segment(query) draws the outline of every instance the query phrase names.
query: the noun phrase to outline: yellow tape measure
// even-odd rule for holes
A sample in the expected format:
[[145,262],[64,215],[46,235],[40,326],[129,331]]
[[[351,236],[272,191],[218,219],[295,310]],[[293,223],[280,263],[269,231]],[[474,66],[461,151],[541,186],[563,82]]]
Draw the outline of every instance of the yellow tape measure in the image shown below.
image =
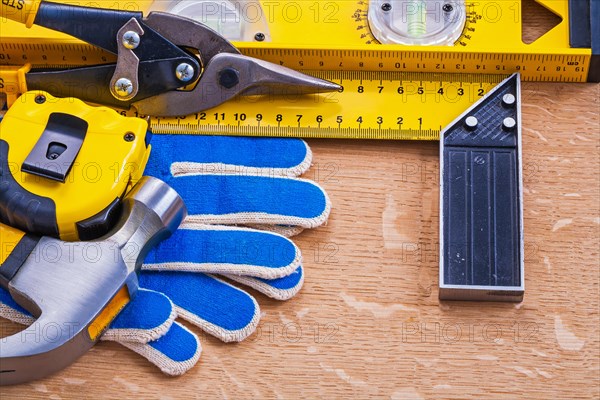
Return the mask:
[[413,73],[352,71],[308,72],[314,75],[343,85],[343,91],[333,93],[307,96],[259,97],[239,97],[208,111],[177,118],[151,118],[150,123],[153,133],[231,134],[253,136],[383,139],[438,140],[440,130],[504,79],[502,75]]

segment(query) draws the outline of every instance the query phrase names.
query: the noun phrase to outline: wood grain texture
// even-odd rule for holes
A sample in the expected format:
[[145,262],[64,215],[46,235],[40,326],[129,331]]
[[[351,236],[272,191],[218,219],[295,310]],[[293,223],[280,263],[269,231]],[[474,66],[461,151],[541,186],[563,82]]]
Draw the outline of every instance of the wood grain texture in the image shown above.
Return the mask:
[[[438,302],[438,144],[433,142],[398,142],[311,140],[315,163],[306,177],[316,180],[329,192],[334,208],[327,226],[301,235],[296,239],[305,256],[306,284],[298,297],[283,304],[258,296],[263,314],[259,331],[242,344],[225,344],[201,334],[204,351],[199,365],[180,378],[167,378],[137,355],[116,344],[101,343],[70,368],[47,379],[22,386],[0,388],[0,398],[80,398],[84,393],[91,398],[328,398],[369,397],[403,399],[438,398],[599,398],[600,382],[599,278],[600,258],[600,178],[599,85],[523,83],[524,211],[526,254],[526,296],[522,304]],[[3,321],[0,325],[4,334],[15,327]]]
[[[439,152],[437,142],[310,140],[315,163],[305,177],[321,183],[330,196],[334,208],[327,226],[300,234],[295,240],[303,252],[306,275],[305,285],[298,297],[283,303],[257,296],[263,313],[258,331],[241,344],[224,344],[192,327],[201,337],[204,351],[197,366],[180,378],[167,378],[142,358],[115,343],[100,343],[68,369],[44,380],[20,386],[0,388],[0,400],[19,398],[79,399],[86,398],[363,398],[370,397],[399,399],[560,398],[579,399],[600,398],[600,84],[553,84],[524,82],[522,88],[526,300],[519,304],[438,301]],[[534,13],[525,37],[535,38],[552,20]],[[17,331],[18,326],[1,320],[0,338]]]

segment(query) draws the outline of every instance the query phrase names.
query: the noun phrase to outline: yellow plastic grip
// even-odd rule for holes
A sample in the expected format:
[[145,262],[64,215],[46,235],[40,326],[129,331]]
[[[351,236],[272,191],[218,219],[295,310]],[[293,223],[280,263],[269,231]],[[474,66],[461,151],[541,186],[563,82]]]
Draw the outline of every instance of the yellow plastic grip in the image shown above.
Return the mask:
[[4,263],[20,241],[24,237],[25,233],[19,230],[6,225],[0,223],[0,267]]
[[27,92],[26,77],[25,77],[31,68],[31,64],[27,64],[22,67],[16,67],[4,66],[0,67],[0,93],[6,93],[8,105],[10,107],[21,94]]
[[3,18],[7,18],[11,20],[25,24],[29,28],[33,25],[41,0],[1,0],[0,7],[0,16]]

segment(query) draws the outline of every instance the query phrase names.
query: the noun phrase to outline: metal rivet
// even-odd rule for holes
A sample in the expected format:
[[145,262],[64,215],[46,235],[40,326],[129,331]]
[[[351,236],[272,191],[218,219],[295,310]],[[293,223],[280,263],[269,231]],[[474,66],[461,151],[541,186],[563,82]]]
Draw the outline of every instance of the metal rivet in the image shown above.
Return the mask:
[[239,72],[232,68],[224,68],[219,74],[219,84],[223,87],[227,89],[231,89],[239,83]]
[[502,98],[502,102],[503,106],[507,107],[511,107],[515,105],[516,101],[516,100],[515,96],[509,93],[507,94],[505,94]]
[[259,32],[255,34],[254,39],[257,41],[261,42],[265,40],[265,34],[261,32]]
[[180,81],[185,82],[189,82],[193,77],[195,72],[193,67],[190,64],[186,63],[182,63],[177,66],[176,71],[176,76]]
[[515,119],[511,117],[508,117],[503,120],[503,129],[509,131],[514,129],[516,125],[516,123]]
[[466,129],[472,131],[476,129],[478,124],[478,122],[477,118],[473,116],[470,116],[465,119],[465,125]]
[[447,13],[449,13],[453,11],[453,7],[452,5],[447,3],[443,5],[442,10]]
[[389,3],[383,3],[381,7],[382,11],[387,12],[391,11],[392,7],[393,6]]
[[115,82],[114,87],[114,91],[116,95],[122,98],[124,98],[132,94],[133,92],[133,84],[130,79],[124,78],[120,78]]
[[125,48],[130,49],[134,49],[138,47],[140,43],[140,37],[137,32],[131,31],[127,31],[123,36],[122,43]]
[[135,134],[132,132],[128,132],[124,135],[124,139],[126,142],[130,142],[134,141],[135,137]]
[[34,100],[37,104],[42,104],[46,101],[46,97],[45,96],[40,94],[41,95],[37,95]]

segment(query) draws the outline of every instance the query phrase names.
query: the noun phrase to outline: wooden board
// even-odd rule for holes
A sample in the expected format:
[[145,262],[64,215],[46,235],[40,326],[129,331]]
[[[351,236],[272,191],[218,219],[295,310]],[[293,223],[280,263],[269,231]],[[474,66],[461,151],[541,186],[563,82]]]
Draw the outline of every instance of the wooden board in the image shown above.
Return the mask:
[[[522,304],[438,302],[438,143],[311,140],[315,163],[306,177],[317,180],[330,194],[334,208],[327,226],[302,234],[296,239],[305,256],[306,284],[299,296],[283,304],[258,296],[263,314],[259,331],[242,344],[224,344],[202,334],[203,354],[198,365],[181,378],[167,378],[137,355],[116,344],[102,343],[65,371],[35,383],[0,389],[1,400],[16,398],[206,398],[363,398],[368,396],[399,399],[443,398],[599,398],[600,323],[599,318],[600,178],[599,85],[523,83],[524,211],[526,254],[526,295]],[[2,320],[0,337],[14,331],[15,326]]]

